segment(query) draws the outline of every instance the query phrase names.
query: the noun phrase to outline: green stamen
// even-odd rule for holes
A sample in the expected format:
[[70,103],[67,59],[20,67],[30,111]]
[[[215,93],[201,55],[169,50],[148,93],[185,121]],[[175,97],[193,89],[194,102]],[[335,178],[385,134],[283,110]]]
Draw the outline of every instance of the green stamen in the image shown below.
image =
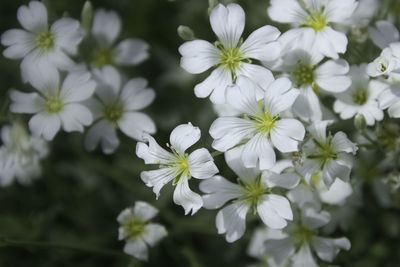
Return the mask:
[[35,41],[36,45],[44,51],[48,51],[54,48],[54,42],[55,36],[51,32],[47,31],[41,33],[36,36]]
[[92,63],[95,67],[100,68],[104,67],[106,65],[111,65],[113,64],[113,60],[112,53],[109,49],[105,48],[98,48],[100,49],[96,49],[93,54],[93,61]]
[[326,18],[323,13],[319,12],[313,12],[311,13],[310,13],[305,24],[310,27],[314,29],[316,31],[320,31],[324,29],[327,25],[327,21]]
[[147,223],[140,220],[133,216],[132,216],[123,223],[123,227],[127,233],[127,235],[126,239],[129,240],[134,239],[140,236],[144,233],[145,229],[145,227]]
[[117,104],[113,104],[106,106],[104,109],[104,117],[109,121],[113,123],[117,123],[118,121],[122,116],[123,112],[123,108],[121,105]]
[[317,66],[306,65],[300,61],[298,63],[298,67],[293,73],[292,71],[292,76],[295,81],[296,85],[296,87],[300,87],[304,85],[311,85],[314,81],[315,76],[314,71],[316,67]]
[[256,180],[251,183],[244,183],[242,180],[238,179],[238,181],[242,186],[241,192],[242,196],[241,200],[242,200],[250,204],[255,208],[257,205],[259,201],[261,201],[264,195],[270,193],[270,189],[265,187],[265,186],[261,181],[261,174]]
[[303,244],[309,244],[311,240],[315,233],[309,229],[303,226],[300,226],[296,228],[293,234],[294,238],[299,242]]
[[338,157],[337,153],[334,150],[332,146],[332,138],[330,135],[326,143],[320,143],[316,140],[314,138],[313,140],[317,147],[318,152],[317,150],[316,154],[310,155],[307,157],[310,159],[318,159],[321,163],[321,168],[324,168],[325,164],[329,161],[332,160],[336,160]]
[[62,100],[57,96],[51,96],[49,97],[48,97],[45,103],[45,110],[49,113],[56,113],[60,112],[63,106],[64,105]]
[[367,102],[368,98],[368,92],[366,90],[360,89],[358,91],[352,95],[352,99],[355,104],[360,105],[360,106],[365,104]]

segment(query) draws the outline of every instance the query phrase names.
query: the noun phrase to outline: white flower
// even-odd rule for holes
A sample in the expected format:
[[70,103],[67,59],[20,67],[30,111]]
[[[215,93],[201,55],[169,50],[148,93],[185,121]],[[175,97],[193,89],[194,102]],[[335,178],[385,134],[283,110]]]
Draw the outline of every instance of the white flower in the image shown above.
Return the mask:
[[242,159],[246,168],[256,168],[258,161],[261,171],[270,168],[275,164],[276,157],[273,146],[283,153],[298,151],[298,142],[303,140],[305,132],[304,126],[298,120],[290,118],[284,118],[282,113],[286,110],[290,109],[299,93],[297,89],[292,88],[291,82],[285,78],[278,79],[271,84],[266,91],[263,100],[257,101],[256,95],[256,91],[259,90],[258,86],[245,77],[240,76],[237,80],[237,84],[228,90],[227,95],[227,102],[233,107],[238,110],[243,114],[243,118],[233,117],[221,117],[215,120],[211,126],[209,131],[214,140],[212,146],[217,150],[224,152],[239,144],[244,144]]
[[20,184],[26,185],[30,184],[32,180],[36,178],[41,174],[40,161],[43,158],[48,154],[48,150],[47,143],[42,139],[29,136],[29,134],[21,123],[16,122],[9,126],[4,126],[1,130],[1,139],[3,144],[0,148],[0,186],[6,186],[12,183],[15,178]]
[[94,150],[100,142],[103,152],[107,154],[113,153],[119,144],[116,129],[120,129],[124,134],[136,140],[141,141],[144,132],[152,134],[156,132],[156,126],[149,116],[139,111],[148,106],[154,100],[155,94],[154,90],[147,87],[147,81],[143,78],[136,78],[129,80],[121,89],[121,77],[118,71],[114,67],[106,66],[100,70],[97,69],[93,71],[94,76],[98,82],[94,96],[87,104],[90,106],[96,120],[95,124],[88,130],[85,140],[85,146],[89,151]]
[[96,47],[93,50],[91,54],[91,62],[93,67],[97,68],[101,68],[106,65],[125,66],[131,66],[138,65],[149,57],[148,51],[149,45],[143,40],[135,38],[129,38],[121,41],[117,44],[115,44],[121,30],[121,22],[118,14],[114,11],[107,11],[103,9],[97,9],[94,14],[93,23],[91,33],[93,35]]
[[29,128],[35,137],[43,136],[45,140],[52,140],[61,127],[67,132],[78,131],[83,133],[84,126],[90,125],[93,120],[92,114],[88,108],[81,103],[93,94],[96,84],[91,78],[90,72],[77,72],[69,73],[64,80],[60,87],[60,79],[58,71],[54,68],[48,65],[43,65],[31,70],[29,80],[31,84],[38,92],[30,93],[24,93],[13,90],[10,95],[12,102],[10,110],[16,113],[23,113],[36,114],[29,120]]
[[400,118],[400,74],[391,73],[393,74],[389,75],[388,83],[385,89],[381,92],[379,96],[378,95],[379,107],[382,109],[388,109],[388,113],[390,117],[395,118]]
[[348,239],[344,237],[338,238],[326,238],[318,235],[318,229],[327,224],[330,220],[330,214],[325,211],[318,212],[316,209],[308,206],[301,210],[301,220],[291,223],[282,231],[280,236],[276,234],[264,242],[264,249],[275,261],[280,266],[286,266],[295,267],[299,266],[316,267],[318,266],[311,252],[313,250],[318,257],[323,261],[332,262],[341,249],[348,250],[350,249],[351,245]]
[[78,21],[70,18],[62,18],[53,23],[49,29],[47,18],[47,10],[43,3],[36,1],[31,1],[28,6],[22,6],[18,8],[17,17],[24,30],[18,29],[11,29],[2,34],[1,39],[1,44],[8,47],[3,52],[4,56],[11,59],[19,59],[23,58],[21,65],[21,70],[24,81],[28,80],[26,76],[28,72],[39,64],[48,64],[62,70],[67,70],[74,66],[74,62],[70,59],[69,55],[75,55],[77,52],[77,48],[83,37],[82,30]]
[[283,34],[281,38],[285,39],[288,46],[281,48],[285,51],[288,47],[292,47],[301,44],[305,41],[310,42],[315,44],[314,48],[319,52],[325,56],[337,59],[339,53],[345,53],[348,41],[344,33],[334,30],[331,26],[332,23],[342,23],[351,17],[358,4],[357,0],[332,0],[328,1],[322,0],[271,0],[271,5],[267,11],[272,20],[283,23],[290,23],[296,27]]
[[204,40],[196,40],[187,42],[180,46],[179,51],[182,56],[181,61],[181,67],[187,71],[194,74],[202,73],[212,67],[217,66],[212,72],[209,77],[195,87],[195,95],[200,98],[205,98],[211,94],[210,99],[213,103],[221,104],[225,103],[225,94],[228,86],[233,83],[236,77],[240,75],[246,76],[264,88],[270,84],[273,80],[273,75],[269,70],[259,65],[251,64],[251,59],[263,61],[272,61],[277,59],[280,54],[280,44],[275,40],[279,37],[280,33],[276,28],[268,25],[255,30],[243,43],[240,38],[245,24],[245,15],[243,10],[238,4],[229,4],[226,7],[220,4],[212,10],[210,17],[211,27],[219,39],[214,45]]
[[226,202],[230,201],[232,202],[219,211],[216,218],[216,224],[219,234],[226,234],[226,238],[227,242],[233,242],[241,238],[245,231],[246,225],[246,216],[251,207],[257,212],[264,224],[273,229],[283,229],[287,224],[286,220],[292,220],[293,216],[289,201],[285,198],[272,192],[272,188],[276,186],[288,189],[294,188],[298,184],[299,180],[280,175],[273,171],[269,171],[262,173],[256,168],[245,168],[241,158],[242,148],[238,147],[225,153],[226,162],[238,177],[238,184],[234,184],[221,176],[215,176],[210,179],[201,182],[200,187],[201,191],[208,194],[203,196],[204,203],[204,207],[208,209],[217,209],[223,206]]
[[342,132],[337,132],[332,138],[331,134],[326,135],[326,129],[330,121],[320,121],[311,125],[308,129],[312,137],[302,146],[302,151],[304,158],[304,162],[297,166],[304,177],[308,184],[312,184],[312,179],[316,179],[320,176],[328,189],[337,177],[346,182],[348,181],[352,165],[351,158],[349,158],[349,153],[354,154],[356,153],[357,149],[356,145],[347,138],[346,134]]
[[351,84],[351,79],[347,75],[349,71],[349,65],[344,59],[331,60],[321,63],[323,57],[311,46],[286,52],[280,63],[273,67],[289,76],[296,88],[299,88],[300,94],[297,98],[293,106],[293,110],[296,115],[307,121],[316,121],[321,120],[323,115],[319,98],[325,93],[339,93],[348,89]]
[[336,95],[337,99],[335,102],[333,107],[335,111],[340,114],[341,119],[349,119],[353,117],[357,114],[363,115],[366,121],[367,125],[374,125],[375,121],[379,121],[383,119],[384,115],[383,111],[378,107],[378,96],[387,86],[386,84],[375,80],[370,80],[366,72],[366,63],[359,66],[351,66],[349,74],[352,79],[352,85],[347,91]]
[[[390,47],[385,48],[381,53],[381,55],[372,62],[367,65],[367,74],[372,77],[376,77],[384,75],[388,75],[392,73],[393,72],[398,72],[400,67],[400,56],[399,58],[394,56],[393,50],[391,46],[394,44],[391,44]],[[395,44],[395,48],[399,47]],[[400,55],[400,51],[399,50],[398,55]]]
[[383,20],[381,20],[376,22],[376,27],[371,27],[369,28],[370,36],[372,40],[375,45],[382,49],[386,48],[391,43],[393,43],[399,41],[400,37],[399,32],[397,29],[391,22]]
[[207,149],[203,148],[198,149],[189,154],[184,152],[200,139],[200,129],[189,123],[177,126],[171,133],[170,138],[170,145],[168,145],[172,153],[165,150],[158,145],[154,138],[149,135],[144,135],[143,139],[149,144],[140,142],[137,144],[136,151],[137,156],[143,159],[146,164],[159,164],[160,168],[158,170],[144,171],[141,174],[141,179],[145,182],[148,187],[153,187],[153,191],[158,198],[161,189],[164,185],[173,180],[173,185],[176,185],[173,197],[175,203],[183,207],[186,215],[192,210],[192,215],[196,213],[203,205],[203,201],[200,195],[190,190],[189,185],[189,181],[191,177],[199,179],[206,179],[211,177],[216,174],[218,170],[213,161],[213,159]]
[[164,226],[154,223],[148,222],[158,214],[158,210],[146,202],[140,201],[136,201],[134,206],[123,210],[118,216],[117,219],[120,225],[118,232],[118,239],[127,241],[124,247],[124,252],[137,258],[144,261],[148,260],[148,246],[153,247],[162,239],[167,236],[167,232]]

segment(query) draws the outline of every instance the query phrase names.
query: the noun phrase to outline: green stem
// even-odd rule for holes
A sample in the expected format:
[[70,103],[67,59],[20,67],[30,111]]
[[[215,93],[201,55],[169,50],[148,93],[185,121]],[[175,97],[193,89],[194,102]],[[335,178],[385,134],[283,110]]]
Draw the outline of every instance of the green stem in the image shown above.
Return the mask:
[[95,254],[99,254],[107,256],[120,257],[130,257],[122,252],[112,250],[95,248],[80,246],[75,245],[71,244],[64,244],[52,242],[39,241],[21,240],[10,239],[2,237],[0,237],[0,242],[2,246],[19,247],[33,247],[45,249],[63,249]]
[[212,157],[216,157],[222,154],[224,154],[224,152],[219,151],[215,151],[211,153],[211,154]]

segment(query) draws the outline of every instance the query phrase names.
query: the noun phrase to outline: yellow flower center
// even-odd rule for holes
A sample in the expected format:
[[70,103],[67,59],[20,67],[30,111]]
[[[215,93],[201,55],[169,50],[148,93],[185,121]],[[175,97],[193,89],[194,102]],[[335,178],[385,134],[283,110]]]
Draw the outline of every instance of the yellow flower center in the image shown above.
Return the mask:
[[48,51],[54,48],[54,42],[55,36],[51,32],[47,31],[41,33],[36,36],[35,41],[36,45],[42,50],[44,51]]
[[316,31],[320,31],[324,29],[327,25],[327,21],[325,15],[320,12],[311,12],[307,18],[306,25],[312,28]]
[[316,67],[317,66],[307,65],[306,65],[300,61],[299,60],[297,69],[291,74],[293,79],[294,79],[296,87],[300,87],[304,85],[311,85],[314,81],[315,76],[314,71]]
[[126,240],[130,240],[135,239],[140,236],[145,232],[145,227],[147,223],[142,221],[138,219],[134,216],[131,216],[130,218],[126,220],[123,224],[123,227],[127,234]]
[[352,95],[352,99],[355,104],[360,105],[360,106],[365,104],[367,102],[368,98],[368,92],[366,90],[360,89],[359,89]]
[[117,123],[120,118],[122,117],[123,111],[123,107],[119,104],[111,104],[104,107],[104,117],[109,121],[113,123]]
[[114,63],[113,60],[112,52],[107,48],[99,48],[95,50],[93,54],[93,61],[92,63],[95,67],[100,68],[104,67],[106,65],[111,65]]
[[56,113],[60,112],[64,104],[62,100],[57,96],[52,96],[48,97],[45,103],[45,110],[49,113]]

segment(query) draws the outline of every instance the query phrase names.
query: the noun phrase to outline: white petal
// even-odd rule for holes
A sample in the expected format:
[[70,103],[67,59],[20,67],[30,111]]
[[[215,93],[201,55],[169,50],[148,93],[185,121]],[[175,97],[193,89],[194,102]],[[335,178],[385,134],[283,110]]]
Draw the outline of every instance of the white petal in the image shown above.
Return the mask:
[[75,55],[77,51],[77,47],[83,38],[84,34],[83,35],[82,30],[80,27],[79,21],[69,18],[61,18],[53,23],[51,27],[51,32],[55,35],[55,39],[56,45],[61,47],[70,54]]
[[137,156],[145,161],[145,164],[165,164],[169,162],[173,157],[172,153],[168,152],[158,145],[154,138],[147,134],[144,134],[143,137],[144,141],[148,142],[148,145],[144,143],[140,142],[137,143],[136,152]]
[[145,241],[145,242],[151,246],[155,246],[160,240],[167,236],[167,231],[163,225],[151,223],[145,226],[145,232],[142,237]]
[[346,90],[350,87],[351,83],[351,78],[345,75],[349,70],[349,64],[344,60],[340,59],[338,60],[332,60],[328,61],[317,68],[315,72],[316,78],[316,83],[323,89],[329,92],[337,93],[342,92]]
[[44,100],[43,99],[39,94],[35,93],[23,93],[15,90],[11,90],[10,95],[11,101],[12,99],[12,103],[10,106],[10,111],[16,113],[36,113],[43,109],[44,104]]
[[93,120],[92,114],[88,108],[80,104],[72,103],[65,105],[62,110],[59,114],[63,128],[66,132],[70,132],[74,131],[83,132],[84,129],[83,126],[87,126],[91,124]]
[[[267,239],[264,244],[265,248],[265,252],[266,250],[270,256],[271,255],[278,265],[279,266],[284,266],[284,264],[287,260],[287,259],[291,257],[295,250],[295,247],[293,243],[293,239],[289,237],[285,237],[287,238],[277,239]],[[277,231],[275,230],[269,230],[272,231]]]
[[267,137],[261,134],[258,134],[253,137],[244,145],[244,149],[242,155],[242,159],[246,168],[256,168],[259,163],[259,170],[265,170],[271,168],[275,164],[276,160],[276,156],[274,151]]
[[185,216],[186,215],[191,211],[192,211],[191,215],[194,215],[203,205],[203,201],[200,195],[190,190],[187,178],[182,181],[179,181],[174,191],[173,198],[175,204],[180,205],[184,208],[185,212]]
[[370,36],[375,45],[382,49],[386,47],[391,43],[398,41],[400,37],[399,32],[393,24],[389,21],[385,21],[381,20],[376,22],[376,28],[370,27],[369,30]]
[[172,146],[182,154],[186,151],[186,149],[193,145],[194,144],[200,139],[201,133],[200,129],[199,128],[194,126],[190,123],[186,124],[182,124],[176,127],[171,133],[170,138],[170,142]]
[[298,186],[288,192],[287,195],[288,199],[293,203],[295,203],[301,208],[308,203],[318,203],[319,200],[317,198],[313,193],[310,188],[302,184],[299,184]]
[[121,93],[120,99],[124,102],[124,106],[129,110],[140,110],[146,107],[152,103],[155,97],[155,93],[153,89],[147,88],[147,80],[143,78],[136,78],[128,81],[124,86]]
[[[271,202],[269,196],[264,196],[262,201],[258,203],[257,208],[258,215],[259,215],[264,224],[273,229],[280,229],[284,228],[287,224],[286,220],[280,215],[278,214],[276,208],[272,205],[276,204]],[[282,207],[285,207],[285,213],[284,211],[285,216],[289,216],[291,214],[291,211],[289,202],[286,199],[287,203],[285,204],[278,202],[281,204],[283,204]],[[289,207],[290,213],[286,213],[288,212],[287,206]],[[286,198],[281,197],[284,199]]]
[[327,21],[331,22],[342,23],[346,20],[350,18],[351,18],[359,3],[358,1],[354,0],[331,0],[326,2],[326,5],[324,11],[326,15],[327,13]]
[[46,64],[40,64],[32,68],[29,72],[28,79],[32,86],[45,95],[49,95],[54,96],[56,95],[59,88],[59,74],[56,68],[50,65]]
[[334,136],[332,140],[332,145],[337,152],[344,152],[351,153],[356,154],[354,153],[358,150],[357,149],[356,145],[349,140],[344,132],[337,132]]
[[70,102],[79,102],[88,99],[93,93],[97,84],[91,79],[90,73],[86,72],[73,72],[68,74],[63,83],[61,88],[60,97]]
[[209,133],[214,139],[212,146],[215,149],[224,152],[236,145],[241,141],[253,131],[252,123],[249,121],[244,119],[233,117],[222,117],[215,120],[210,127]]
[[290,108],[293,104],[300,93],[298,89],[292,88],[292,84],[288,78],[279,78],[271,83],[265,94],[264,98],[265,110],[270,112],[272,116],[273,115],[277,115],[282,112]]
[[151,187],[153,187],[153,191],[156,195],[157,200],[158,198],[161,190],[163,186],[175,178],[176,178],[176,174],[175,174],[174,170],[173,170],[169,168],[160,168],[160,169],[149,171],[145,171],[141,172],[141,178],[143,182],[145,182],[146,186]]
[[[310,50],[308,49],[312,48],[317,51],[313,51],[312,53],[317,55],[321,53],[314,47],[316,37],[316,33],[312,28],[304,27],[299,28],[291,29],[282,34],[279,40],[282,46],[282,55],[286,54],[297,49]],[[322,56],[317,56],[320,57],[322,60]]]
[[134,66],[139,64],[145,60],[149,57],[148,48],[149,50],[149,45],[144,41],[140,39],[130,38],[124,40],[119,43],[114,50],[114,61],[118,64],[124,66]]
[[200,190],[205,193],[208,193],[205,195],[203,195],[203,200],[204,202],[203,207],[207,209],[217,209],[221,207],[230,200],[238,198],[240,195],[239,190],[240,192],[240,186],[237,185],[230,182],[221,176],[218,175],[206,180],[205,180],[200,183]]
[[315,209],[310,207],[307,207],[302,209],[302,224],[304,225],[311,230],[317,229],[329,223],[331,217],[329,213],[325,211],[322,211],[318,213]]
[[304,125],[297,120],[293,119],[283,119],[276,122],[271,132],[271,140],[274,146],[280,151],[284,153],[298,151],[298,142],[303,140],[305,133]]
[[329,189],[332,184],[336,178],[339,178],[346,182],[349,180],[349,177],[351,169],[347,166],[339,164],[338,162],[334,160],[330,160],[327,164],[325,164],[323,171],[323,179],[325,184]]
[[215,164],[212,157],[207,149],[203,148],[194,151],[189,155],[187,161],[188,161],[189,169],[190,174],[195,178],[202,179],[206,179],[211,177],[217,173],[218,173],[218,169]]
[[230,243],[234,242],[242,237],[245,231],[246,227],[246,216],[250,206],[240,201],[235,203],[227,206],[218,212],[216,219],[216,224],[219,234],[223,234],[226,233],[226,241]]
[[293,266],[300,267],[318,267],[311,253],[311,252],[310,248],[308,244],[303,244],[300,249],[292,258]]
[[[48,59],[48,63],[52,64],[58,68],[58,69],[67,71],[72,70],[75,65],[74,61],[60,48],[53,49],[55,50],[50,51],[46,54]],[[29,56],[31,55],[30,53]]]
[[141,141],[144,133],[154,134],[156,131],[156,127],[152,119],[146,114],[139,112],[125,112],[122,116],[122,118],[118,121],[118,125],[122,132],[126,135],[136,140]]
[[257,101],[256,95],[256,91],[261,89],[256,88],[259,87],[249,79],[243,76],[239,76],[236,81],[236,85],[230,86],[227,92],[226,97],[227,103],[240,112],[246,114],[256,114],[260,111],[260,107]]
[[179,47],[179,51],[182,56],[180,63],[181,67],[190,73],[195,74],[201,73],[207,70],[216,64],[219,60],[219,50],[212,44],[206,41],[202,40],[194,40],[192,41],[186,42]]
[[329,204],[334,205],[339,205],[343,204],[348,197],[354,192],[350,183],[343,182],[341,179],[337,178],[335,180],[329,189],[329,190],[325,189],[319,190],[319,195],[322,201]]
[[280,44],[276,41],[280,34],[280,31],[275,27],[267,25],[258,29],[251,34],[249,36],[243,43],[240,48],[245,56],[245,57],[257,59],[261,61],[271,61],[275,60],[280,56],[281,48]]
[[341,249],[349,250],[351,246],[350,242],[346,237],[334,239],[332,238],[324,238],[316,236],[312,240],[312,246],[314,249],[319,258],[323,260],[328,262],[332,262]]
[[323,30],[316,33],[316,37],[315,44],[317,48],[323,55],[336,59],[339,57],[337,53],[345,53],[346,51],[348,41],[346,36],[344,33],[333,30],[330,26],[326,26]]
[[239,40],[243,31],[245,23],[245,14],[242,8],[237,4],[230,4],[226,7],[219,3],[212,11],[210,15],[210,20],[211,26],[214,32],[218,37],[222,44],[226,47],[236,47]]
[[318,121],[322,120],[322,112],[318,96],[315,93],[311,86],[307,86],[300,89],[300,93],[293,105],[293,112],[304,120],[311,121]]
[[140,260],[147,261],[148,259],[148,249],[145,243],[142,239],[138,238],[137,239],[128,241],[124,247],[123,252],[137,258]]
[[296,187],[299,183],[300,181],[300,177],[298,174],[294,173],[290,173],[276,174],[272,173],[264,172],[262,176],[263,180],[265,180],[268,186],[271,187],[281,187],[287,189],[292,189]]
[[157,215],[158,211],[157,209],[148,203],[143,201],[136,201],[133,210],[134,216],[139,219],[143,221],[148,221]]
[[95,37],[100,43],[104,42],[106,45],[111,46],[116,39],[120,33],[121,27],[121,23],[120,19],[118,15],[115,11],[107,11],[103,9],[99,9],[95,11],[93,20],[92,33]]
[[90,151],[94,150],[99,142],[101,142],[102,149],[104,154],[110,154],[114,152],[119,143],[114,125],[105,120],[100,120],[91,127],[88,131],[85,138],[85,148]]
[[47,17],[47,12],[46,8],[44,4],[38,1],[31,1],[28,6],[20,6],[17,12],[17,16],[18,20],[23,27],[28,30],[32,32],[39,32],[48,30]]
[[243,153],[245,146],[242,145],[231,149],[226,152],[225,153],[225,160],[228,166],[232,169],[239,179],[240,179],[246,183],[253,183],[258,176],[259,174],[259,169],[257,168],[246,168],[243,161]]
[[[270,85],[274,80],[274,78],[272,72],[266,68],[258,65],[246,63],[241,63],[240,67],[236,70],[236,74],[238,77],[243,76],[248,77],[249,79],[257,84],[256,93],[257,98],[258,100],[262,98],[264,96],[264,92]],[[263,90],[260,89],[262,88]]]
[[218,67],[217,69],[213,70],[211,74],[202,82],[196,85],[194,89],[196,97],[201,98],[205,98],[211,94],[210,100],[215,104],[225,104],[225,93],[227,86],[232,84],[232,76],[230,72],[222,67]]
[[61,124],[60,118],[57,115],[53,114],[49,114],[45,112],[40,112],[32,117],[29,122],[29,127],[32,133],[35,137],[38,137],[43,136],[44,139],[48,141],[52,140],[58,131],[59,131]]
[[270,18],[275,21],[283,23],[298,23],[308,16],[306,12],[300,5],[298,1],[294,0],[270,0],[270,6],[267,11]]
[[1,42],[3,46],[10,46],[4,50],[3,54],[6,58],[17,59],[23,58],[27,54],[35,47],[34,39],[34,35],[30,33],[23,30],[16,29],[12,29],[5,32],[1,35]]

